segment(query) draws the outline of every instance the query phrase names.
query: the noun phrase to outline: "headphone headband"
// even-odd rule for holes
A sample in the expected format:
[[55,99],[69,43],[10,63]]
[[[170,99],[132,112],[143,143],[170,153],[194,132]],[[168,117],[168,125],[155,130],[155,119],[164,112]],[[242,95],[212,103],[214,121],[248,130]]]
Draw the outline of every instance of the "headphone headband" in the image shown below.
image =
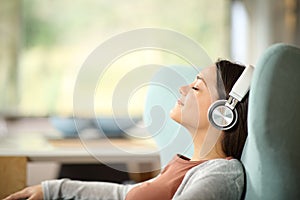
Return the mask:
[[250,66],[246,67],[241,75],[234,85],[230,93],[228,94],[239,101],[243,100],[242,99],[246,94],[249,90],[251,82],[252,75],[254,70],[254,68],[252,65],[248,65]]
[[242,100],[249,90],[251,82],[252,76],[254,69],[255,68],[251,65],[249,65],[249,66],[245,68],[243,72],[240,76],[238,80],[237,80],[229,94],[230,97],[229,98],[225,105],[231,109],[232,110],[235,108],[236,104]]

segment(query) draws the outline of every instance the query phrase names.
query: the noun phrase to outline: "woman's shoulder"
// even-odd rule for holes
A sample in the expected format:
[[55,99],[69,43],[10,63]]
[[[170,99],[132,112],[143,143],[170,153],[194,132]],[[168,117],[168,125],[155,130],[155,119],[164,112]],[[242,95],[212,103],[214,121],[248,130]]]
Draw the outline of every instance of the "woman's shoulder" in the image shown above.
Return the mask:
[[199,169],[204,169],[209,171],[220,172],[225,172],[234,171],[239,173],[243,173],[243,167],[242,163],[239,160],[235,159],[211,159],[213,160],[209,160],[195,167],[195,171],[199,171]]
[[226,179],[227,178],[235,179],[240,177],[242,176],[243,178],[244,171],[242,163],[239,160],[235,159],[229,159],[231,160],[223,159],[212,159],[214,160],[209,160],[203,163],[198,165],[190,170],[189,171],[190,175],[198,176],[202,177],[204,176],[219,175],[217,176],[224,175]]
[[242,163],[239,160],[235,159],[229,159],[231,160],[223,159],[212,159],[214,160],[209,160],[195,167],[188,171],[186,175],[186,181],[192,183],[205,180],[214,180],[214,182],[224,183],[228,185],[231,185],[237,188],[239,191],[243,190],[244,180],[244,171]]
[[190,199],[189,196],[201,196],[205,199],[239,199],[242,195],[244,184],[244,171],[241,162],[236,159],[227,160],[225,159],[213,159],[205,162],[194,167],[188,171],[183,180],[174,197],[181,197],[184,199]]

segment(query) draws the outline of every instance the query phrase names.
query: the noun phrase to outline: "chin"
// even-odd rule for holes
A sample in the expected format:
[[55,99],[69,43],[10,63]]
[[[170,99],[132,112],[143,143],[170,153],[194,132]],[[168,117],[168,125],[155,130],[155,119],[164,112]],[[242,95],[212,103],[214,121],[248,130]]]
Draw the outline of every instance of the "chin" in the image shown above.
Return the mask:
[[171,119],[180,124],[181,124],[182,120],[181,116],[181,112],[177,112],[179,111],[175,108],[173,108],[170,112],[170,113],[169,115]]

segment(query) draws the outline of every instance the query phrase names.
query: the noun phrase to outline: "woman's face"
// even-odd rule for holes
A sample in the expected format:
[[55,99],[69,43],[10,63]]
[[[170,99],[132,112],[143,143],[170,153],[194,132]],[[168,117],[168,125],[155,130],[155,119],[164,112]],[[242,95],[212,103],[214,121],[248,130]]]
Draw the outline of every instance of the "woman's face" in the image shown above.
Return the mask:
[[197,75],[195,79],[191,84],[184,86],[180,87],[180,92],[181,96],[174,107],[170,113],[170,117],[177,122],[181,124],[188,129],[197,130],[206,130],[209,126],[209,122],[207,116],[208,108],[216,98],[217,91],[216,88],[216,66],[211,66],[213,67],[208,67],[203,70]]

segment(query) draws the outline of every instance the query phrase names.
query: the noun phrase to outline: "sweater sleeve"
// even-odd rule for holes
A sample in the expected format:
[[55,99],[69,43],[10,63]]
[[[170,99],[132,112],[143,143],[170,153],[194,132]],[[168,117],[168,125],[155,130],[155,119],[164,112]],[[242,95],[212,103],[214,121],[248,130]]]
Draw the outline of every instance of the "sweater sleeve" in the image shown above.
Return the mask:
[[229,161],[225,160],[215,160],[217,161],[208,162],[202,166],[196,167],[187,173],[181,185],[174,196],[173,200],[216,200],[220,199],[225,200],[229,200],[240,199],[243,191],[244,179],[243,169],[240,163],[236,160]]
[[114,183],[102,182],[92,182],[74,181],[67,179],[62,179],[60,180],[54,180],[46,181],[42,182],[43,194],[45,200],[60,200],[64,199],[81,200],[91,200],[89,199],[98,200],[121,200],[125,199],[127,192],[132,188],[137,185],[123,185]]

